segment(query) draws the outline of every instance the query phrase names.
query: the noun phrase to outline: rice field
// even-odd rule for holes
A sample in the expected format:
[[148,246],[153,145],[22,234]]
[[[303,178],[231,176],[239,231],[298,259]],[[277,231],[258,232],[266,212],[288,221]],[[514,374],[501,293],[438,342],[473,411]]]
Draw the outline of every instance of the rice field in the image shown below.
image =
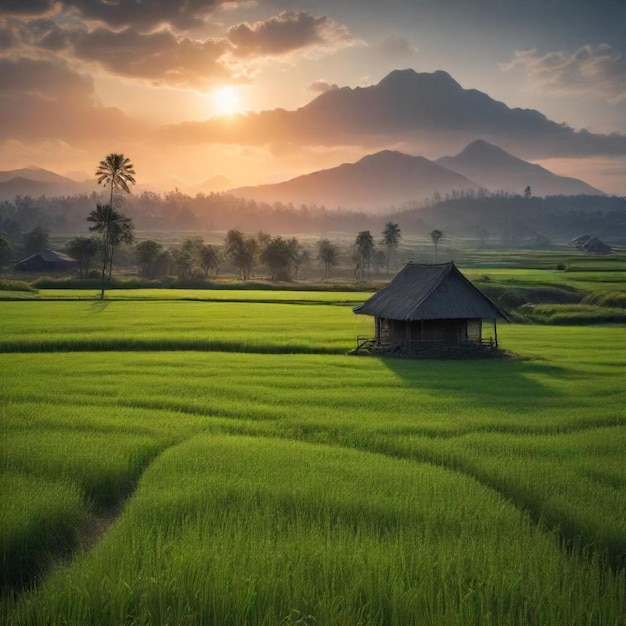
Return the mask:
[[626,617],[626,494],[625,327],[501,326],[499,339],[517,358],[470,361],[423,361],[345,356],[357,334],[367,334],[368,320],[352,314],[340,296],[328,303],[149,301],[0,302],[0,405],[3,508],[1,518],[3,590],[0,617],[5,624],[389,625],[624,625]]

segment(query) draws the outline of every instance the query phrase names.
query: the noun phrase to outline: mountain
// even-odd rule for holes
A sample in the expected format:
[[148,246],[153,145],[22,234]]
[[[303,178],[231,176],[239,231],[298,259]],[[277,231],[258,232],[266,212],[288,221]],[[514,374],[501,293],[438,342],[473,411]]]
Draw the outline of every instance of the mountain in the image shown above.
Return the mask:
[[70,184],[75,182],[75,181],[45,169],[33,166],[9,171],[0,171],[0,183],[4,183],[16,178],[24,180],[30,180],[36,182],[58,184]]
[[210,178],[190,186],[188,188],[189,193],[194,196],[198,193],[202,193],[207,194],[225,191],[233,186],[233,181],[224,175],[217,175]]
[[501,190],[522,195],[525,188],[529,185],[534,196],[560,195],[603,195],[603,192],[578,179],[559,176],[540,166],[518,158],[498,147],[483,140],[476,140],[468,145],[457,155],[440,158],[435,162],[446,168],[476,181],[493,192]]
[[50,197],[73,195],[91,191],[91,186],[84,183],[79,183],[73,180],[42,168],[30,167],[7,171],[0,171],[0,200],[12,200],[16,195],[36,197],[43,195]]
[[242,187],[230,190],[232,194],[260,201],[324,205],[330,208],[334,207],[369,209],[387,208],[391,206],[430,197],[436,192],[443,194],[454,190],[458,191],[479,188],[476,183],[423,157],[385,150],[365,157],[355,163],[346,163],[334,168],[318,171],[276,184]]
[[236,117],[236,123],[225,124],[223,119],[215,118],[202,122],[188,122],[163,128],[158,134],[166,141],[237,143],[242,145],[333,146],[369,146],[372,151],[401,143],[408,151],[432,154],[447,154],[452,148],[482,138],[525,158],[540,158],[566,156],[626,155],[626,135],[615,133],[605,135],[573,130],[570,126],[552,121],[537,110],[510,107],[475,89],[465,89],[447,72],[420,73],[407,69],[393,71],[376,84],[365,87],[343,87],[324,92],[299,109],[291,111],[280,109],[244,114]]

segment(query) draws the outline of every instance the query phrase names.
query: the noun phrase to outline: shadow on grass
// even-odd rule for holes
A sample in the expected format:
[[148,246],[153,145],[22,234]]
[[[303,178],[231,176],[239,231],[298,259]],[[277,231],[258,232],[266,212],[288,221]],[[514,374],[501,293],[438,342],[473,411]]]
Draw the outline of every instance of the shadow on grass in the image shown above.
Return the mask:
[[535,401],[556,401],[564,394],[549,382],[566,380],[571,373],[565,368],[535,360],[525,360],[517,358],[465,359],[446,360],[442,359],[409,359],[386,357],[379,357],[380,362],[410,386],[428,390],[434,393],[468,399],[475,398],[481,403],[493,406],[508,405],[511,401],[520,402],[520,408],[526,409]]
[[98,300],[94,300],[91,304],[92,311],[97,313],[102,312],[109,306],[109,301],[105,300],[97,299]]

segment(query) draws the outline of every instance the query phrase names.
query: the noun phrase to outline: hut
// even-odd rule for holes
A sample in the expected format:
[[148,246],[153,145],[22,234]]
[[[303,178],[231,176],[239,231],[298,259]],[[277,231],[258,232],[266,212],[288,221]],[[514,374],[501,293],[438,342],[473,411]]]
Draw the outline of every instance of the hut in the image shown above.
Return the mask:
[[[375,320],[375,334],[373,338],[357,337],[357,349],[374,348],[382,351],[415,353],[442,348],[448,351],[461,348],[498,348],[497,319],[510,321],[509,315],[482,293],[457,269],[453,262],[441,264],[426,264],[410,263],[404,267],[388,285],[379,291],[363,304],[353,309],[356,314],[373,316]],[[493,336],[483,337],[483,323],[486,319],[492,321]]]
[[19,271],[31,271],[46,272],[50,271],[55,272],[72,270],[76,268],[78,263],[75,259],[63,253],[47,248],[47,249],[27,257],[19,261],[15,265],[15,269]]
[[601,240],[591,235],[583,235],[571,240],[570,243],[576,246],[578,250],[580,250],[592,254],[604,255],[612,253],[612,248]]

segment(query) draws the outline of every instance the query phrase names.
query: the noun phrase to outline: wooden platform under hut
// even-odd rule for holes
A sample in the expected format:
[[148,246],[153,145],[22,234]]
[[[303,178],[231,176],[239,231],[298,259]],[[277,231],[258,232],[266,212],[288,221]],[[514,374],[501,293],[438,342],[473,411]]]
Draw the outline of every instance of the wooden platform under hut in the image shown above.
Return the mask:
[[[511,321],[509,315],[486,296],[460,272],[453,262],[441,264],[426,264],[410,263],[401,270],[392,281],[363,304],[353,309],[356,314],[369,315],[375,317],[375,333],[373,337],[358,337],[355,353],[385,354],[429,358],[473,358],[500,355],[497,331],[497,320]],[[493,331],[490,335],[486,333],[487,328]]]

